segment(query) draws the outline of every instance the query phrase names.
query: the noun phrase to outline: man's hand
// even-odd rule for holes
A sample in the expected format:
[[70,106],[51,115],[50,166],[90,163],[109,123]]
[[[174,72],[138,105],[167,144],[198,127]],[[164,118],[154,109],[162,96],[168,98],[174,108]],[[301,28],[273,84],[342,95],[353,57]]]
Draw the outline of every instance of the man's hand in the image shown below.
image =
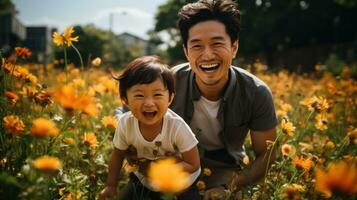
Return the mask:
[[225,188],[221,186],[219,187],[217,187],[206,190],[204,194],[204,200],[217,199],[224,199],[226,192],[225,193]]
[[109,198],[113,197],[116,191],[116,187],[112,186],[108,186],[106,187],[100,192],[99,196],[99,200],[104,200],[108,197]]

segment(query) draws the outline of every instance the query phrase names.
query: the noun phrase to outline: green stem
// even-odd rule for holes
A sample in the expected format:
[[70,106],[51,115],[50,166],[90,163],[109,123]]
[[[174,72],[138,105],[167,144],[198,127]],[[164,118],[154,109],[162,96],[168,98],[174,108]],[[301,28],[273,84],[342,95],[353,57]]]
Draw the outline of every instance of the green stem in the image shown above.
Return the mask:
[[84,69],[84,66],[82,57],[78,49],[72,44],[73,49],[74,48],[78,55],[80,59],[81,67],[81,71],[85,70]]
[[67,61],[67,53],[66,49],[67,51],[66,45],[63,45],[64,51],[64,59],[65,65],[66,79],[66,83],[68,83],[68,76]]

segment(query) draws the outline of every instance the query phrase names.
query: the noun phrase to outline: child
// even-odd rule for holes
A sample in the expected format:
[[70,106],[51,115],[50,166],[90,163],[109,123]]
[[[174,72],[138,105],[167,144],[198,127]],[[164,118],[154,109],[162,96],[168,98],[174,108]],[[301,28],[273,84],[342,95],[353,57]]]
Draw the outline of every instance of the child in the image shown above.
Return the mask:
[[118,124],[113,141],[114,148],[109,166],[109,173],[106,187],[100,194],[99,199],[104,199],[114,195],[117,187],[119,168],[121,168],[124,157],[131,164],[137,165],[140,168],[130,175],[130,180],[124,191],[128,195],[132,195],[132,197],[125,196],[125,199],[133,199],[143,197],[149,197],[153,199],[158,199],[160,195],[151,185],[146,176],[148,166],[151,161],[163,158],[170,154],[179,153],[182,166],[184,170],[190,174],[190,187],[178,195],[178,199],[199,199],[199,193],[194,183],[201,171],[200,166],[199,154],[197,147],[198,142],[191,130],[184,120],[168,108],[174,97],[174,78],[170,70],[157,57],[151,56],[145,56],[136,59],[130,63],[124,71],[118,78],[120,95],[125,105],[131,110],[123,114],[118,117]]

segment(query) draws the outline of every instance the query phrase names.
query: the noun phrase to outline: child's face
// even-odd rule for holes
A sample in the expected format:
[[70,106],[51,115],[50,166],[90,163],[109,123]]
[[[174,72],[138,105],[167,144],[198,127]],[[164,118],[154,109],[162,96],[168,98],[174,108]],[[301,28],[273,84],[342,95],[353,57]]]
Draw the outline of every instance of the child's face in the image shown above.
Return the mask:
[[153,82],[148,84],[138,84],[131,87],[127,91],[127,100],[125,101],[135,117],[144,125],[154,126],[157,125],[161,126],[162,119],[168,108],[173,99],[173,95],[169,96],[169,91],[165,87],[161,79],[158,79]]

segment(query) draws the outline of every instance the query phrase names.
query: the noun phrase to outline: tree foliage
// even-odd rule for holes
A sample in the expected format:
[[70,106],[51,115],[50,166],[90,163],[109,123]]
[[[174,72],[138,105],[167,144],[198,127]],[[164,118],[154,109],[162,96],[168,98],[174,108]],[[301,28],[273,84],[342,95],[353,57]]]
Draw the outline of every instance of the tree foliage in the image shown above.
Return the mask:
[[[353,0],[292,0],[288,1],[274,0],[258,0],[254,1],[248,0],[237,0],[242,16],[240,39],[239,57],[249,58],[253,58],[260,55],[269,63],[274,63],[274,56],[279,55],[283,57],[285,52],[295,49],[315,47],[319,47],[319,59],[323,59],[328,56],[328,52],[323,52],[336,50],[335,44],[356,43],[357,39],[357,26],[354,25],[357,18],[357,2]],[[189,1],[178,1],[170,0],[161,6],[156,16],[156,23],[155,30],[173,32],[176,26],[177,14],[180,8]],[[172,49],[171,62],[175,62],[182,59],[179,53],[174,51],[178,47],[170,47],[169,53]],[[171,38],[177,38],[175,34]],[[177,41],[176,46],[181,44]],[[357,51],[354,47],[353,51]],[[324,49],[323,47],[329,47]]]

